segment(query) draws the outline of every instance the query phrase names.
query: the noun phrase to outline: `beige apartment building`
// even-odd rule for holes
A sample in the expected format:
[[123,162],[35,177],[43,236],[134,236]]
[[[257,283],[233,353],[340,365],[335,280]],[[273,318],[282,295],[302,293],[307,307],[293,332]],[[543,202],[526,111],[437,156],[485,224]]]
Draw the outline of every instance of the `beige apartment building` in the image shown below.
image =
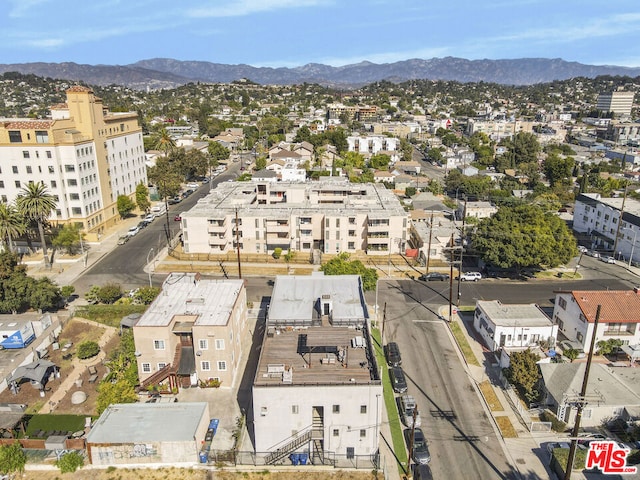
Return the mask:
[[96,240],[104,229],[119,221],[116,199],[120,195],[126,195],[135,201],[135,190],[138,183],[147,183],[144,149],[141,130],[136,112],[111,112],[89,88],[82,86],[73,86],[66,91],[67,103],[50,106],[51,118],[42,120],[26,119],[0,119],[0,202],[12,202],[27,184],[43,182],[58,204],[49,217],[50,222],[62,224],[68,223],[81,224],[88,240]]
[[205,279],[198,273],[171,273],[165,281],[160,294],[133,327],[139,378],[142,386],[162,385],[171,390],[182,387],[201,386],[219,380],[221,387],[231,387],[237,379],[242,352],[241,343],[247,328],[247,312],[246,289],[242,280]]
[[384,255],[402,252],[408,238],[409,216],[393,193],[379,184],[353,184],[344,179],[330,178],[315,182],[226,182],[221,184],[187,212],[181,213],[184,253],[223,253],[235,251],[238,240],[243,253],[273,253],[276,248],[309,253],[315,250],[329,254],[363,251],[372,255]]

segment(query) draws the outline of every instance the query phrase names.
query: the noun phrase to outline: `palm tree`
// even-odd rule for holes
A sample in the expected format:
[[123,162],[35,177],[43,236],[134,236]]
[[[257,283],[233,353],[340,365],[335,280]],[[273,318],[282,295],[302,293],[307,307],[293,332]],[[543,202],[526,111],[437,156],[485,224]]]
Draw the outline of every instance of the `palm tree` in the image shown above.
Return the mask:
[[13,240],[22,234],[26,231],[26,226],[22,217],[15,206],[11,204],[0,203],[0,243],[6,242],[9,251],[13,251]]
[[154,140],[153,146],[158,150],[163,151],[166,157],[176,146],[176,142],[170,135],[164,127],[157,135]]
[[48,192],[47,188],[43,182],[35,183],[31,182],[24,187],[16,199],[16,205],[18,210],[24,217],[37,223],[46,266],[49,266],[49,261],[47,257],[47,252],[46,241],[44,231],[44,224],[50,215],[52,210],[56,207],[55,197]]

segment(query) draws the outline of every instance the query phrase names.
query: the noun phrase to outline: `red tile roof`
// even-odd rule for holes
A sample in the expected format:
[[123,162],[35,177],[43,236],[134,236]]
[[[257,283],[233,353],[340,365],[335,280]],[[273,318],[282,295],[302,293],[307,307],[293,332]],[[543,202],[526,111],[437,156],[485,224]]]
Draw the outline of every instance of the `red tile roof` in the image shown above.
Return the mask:
[[619,291],[573,291],[571,292],[587,321],[591,323],[595,321],[597,306],[601,304],[600,323],[625,323],[636,322],[640,323],[640,294],[633,290],[621,290]]
[[71,87],[65,91],[67,92],[91,92],[93,91],[89,88],[84,86],[78,85]]

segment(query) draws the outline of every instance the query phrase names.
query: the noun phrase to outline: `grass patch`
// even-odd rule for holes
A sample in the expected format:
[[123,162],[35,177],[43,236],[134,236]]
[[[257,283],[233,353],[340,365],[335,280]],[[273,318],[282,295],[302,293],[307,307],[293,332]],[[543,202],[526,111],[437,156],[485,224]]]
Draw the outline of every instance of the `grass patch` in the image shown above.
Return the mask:
[[505,411],[493,388],[491,384],[487,379],[479,384],[480,391],[481,391],[489,407],[492,412]]
[[474,354],[462,330],[460,325],[454,321],[449,324],[452,332],[468,364],[477,366],[481,366]]
[[379,366],[383,366],[382,371],[382,376],[383,394],[392,440],[393,449],[399,463],[398,468],[401,476],[405,474],[404,467],[407,463],[407,451],[404,442],[402,431],[402,426],[397,409],[394,393],[391,384],[385,358],[380,335],[379,329],[372,328],[373,343],[377,361]]
[[510,420],[508,416],[499,416],[495,418],[496,422],[501,432],[503,438],[516,438],[518,437],[517,433]]
[[74,432],[84,429],[85,419],[85,415],[70,415],[48,414],[41,415],[33,415],[28,421],[28,425],[26,431],[28,436],[37,430],[48,431],[69,431]]
[[[573,465],[573,470],[583,470],[585,467],[587,451],[579,448],[576,448],[575,455]],[[552,454],[563,468],[565,468],[568,462],[569,448],[554,448]]]
[[99,304],[95,305],[88,305],[79,307],[74,311],[75,316],[90,320],[113,327],[119,327],[122,317],[126,316],[133,313],[144,313],[148,307],[147,305],[127,305],[123,304],[113,305],[104,305]]

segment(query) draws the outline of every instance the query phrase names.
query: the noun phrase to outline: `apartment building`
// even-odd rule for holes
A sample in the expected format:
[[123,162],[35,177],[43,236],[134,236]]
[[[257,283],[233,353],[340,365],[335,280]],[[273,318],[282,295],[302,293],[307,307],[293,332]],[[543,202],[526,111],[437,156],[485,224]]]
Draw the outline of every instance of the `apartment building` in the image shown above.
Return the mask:
[[[638,244],[640,228],[640,201],[630,198],[603,198],[599,193],[582,193],[576,199],[573,217],[573,229],[577,232],[589,235],[591,242],[591,248],[612,252],[616,257],[627,262],[640,262],[640,248]],[[615,241],[617,235],[618,241]]]
[[504,138],[510,138],[521,132],[526,132],[531,133],[536,122],[532,122],[517,120],[490,120],[474,119],[470,118],[467,125],[466,134],[470,136],[478,132],[486,133],[492,140],[498,141]]
[[409,216],[393,193],[382,186],[374,184],[352,184],[347,180],[328,177],[317,182],[225,182],[196,204],[191,210],[181,213],[184,253],[224,253],[236,250],[238,240],[243,253],[273,253],[276,248],[309,253],[315,250],[329,254],[363,251],[372,255],[384,255],[401,252],[408,238]]
[[44,120],[22,119],[0,119],[0,202],[11,202],[18,196],[26,184],[43,182],[58,204],[48,219],[52,222],[81,224],[88,240],[96,240],[105,229],[118,221],[117,199],[118,195],[128,195],[134,200],[137,183],[147,183],[144,149],[141,130],[136,112],[111,112],[89,88],[75,85],[66,91],[67,103],[51,106],[51,118]]
[[372,346],[368,312],[359,275],[326,276],[319,272],[309,276],[278,276],[275,281],[256,373],[253,384],[253,423],[256,453],[268,464],[288,463],[291,454],[304,456],[315,465],[331,463],[343,467],[373,468],[378,449],[379,430],[384,402],[380,372]]
[[247,328],[247,312],[246,289],[242,280],[221,280],[203,279],[199,273],[172,273],[165,280],[160,294],[133,327],[139,378],[142,386],[162,385],[170,390],[181,387],[202,386],[218,380],[223,388],[233,386],[239,372],[238,368],[242,352],[241,342]]
[[618,90],[610,92],[603,92],[598,95],[596,108],[600,111],[605,112],[612,112],[621,116],[630,116],[632,111],[634,96],[634,92],[629,92]]
[[374,155],[380,153],[397,152],[400,147],[400,140],[397,138],[389,137],[381,135],[368,135],[366,136],[351,136],[347,137],[348,151],[352,151],[360,153],[366,156]]
[[[570,340],[580,342],[585,352],[589,351],[592,337],[595,333],[596,343],[601,340],[616,339],[621,340],[623,345],[637,347],[640,343],[640,291],[636,288],[632,290],[569,291],[561,291],[556,293],[553,315],[553,320],[563,334]],[[597,330],[595,326],[595,320],[598,307],[600,305],[600,316]]]

